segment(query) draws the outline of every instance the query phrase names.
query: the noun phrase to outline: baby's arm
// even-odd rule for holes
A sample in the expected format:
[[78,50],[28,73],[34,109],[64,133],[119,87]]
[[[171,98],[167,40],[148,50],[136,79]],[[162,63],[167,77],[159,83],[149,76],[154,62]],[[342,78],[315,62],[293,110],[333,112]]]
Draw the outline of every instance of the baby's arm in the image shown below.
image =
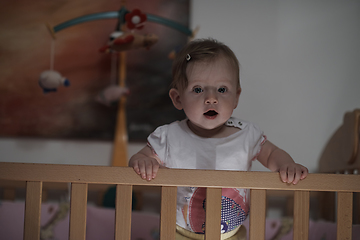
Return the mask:
[[281,180],[284,182],[296,184],[307,176],[308,172],[307,168],[299,164],[295,163],[289,154],[268,141],[266,141],[262,147],[261,151],[257,159],[266,167],[272,171],[276,171],[280,173]]
[[160,166],[160,160],[148,145],[141,150],[130,158],[129,162],[129,166],[133,168],[136,173],[140,175],[143,179],[145,179],[149,181],[154,178],[155,178],[157,173]]

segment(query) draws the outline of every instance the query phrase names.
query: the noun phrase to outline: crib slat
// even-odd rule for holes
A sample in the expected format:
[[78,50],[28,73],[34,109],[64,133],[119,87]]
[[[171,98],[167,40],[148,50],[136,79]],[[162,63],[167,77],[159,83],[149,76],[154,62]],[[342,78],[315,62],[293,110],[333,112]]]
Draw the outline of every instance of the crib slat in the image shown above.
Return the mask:
[[87,204],[87,200],[88,184],[84,183],[71,183],[71,189],[70,212],[70,219],[69,236],[69,240],[85,240],[86,230],[86,218]]
[[205,231],[205,240],[218,240],[220,239],[221,231],[221,205],[222,189],[220,188],[207,188],[206,193],[206,210]]
[[250,192],[250,225],[249,234],[250,240],[259,239],[265,239],[265,229],[266,207],[266,190],[260,189],[251,189]]
[[161,195],[161,205],[160,226],[160,240],[175,240],[176,220],[176,209],[177,191],[177,187],[164,187],[163,185]]
[[27,182],[26,185],[26,195],[25,210],[24,233],[24,240],[36,240],[40,239],[40,226],[41,204],[42,182]]
[[338,192],[337,201],[337,238],[338,240],[343,239],[352,239],[352,222],[353,200],[353,193],[349,192]]
[[353,193],[354,197],[354,201],[353,205],[355,212],[354,210],[355,215],[354,216],[354,220],[353,224],[360,224],[360,194],[358,193]]
[[130,240],[131,236],[131,222],[132,200],[132,186],[130,185],[117,185],[116,188],[116,197],[115,220],[115,240]]
[[295,191],[294,196],[294,226],[293,239],[296,240],[307,240],[309,236],[309,203],[310,195],[309,191]]

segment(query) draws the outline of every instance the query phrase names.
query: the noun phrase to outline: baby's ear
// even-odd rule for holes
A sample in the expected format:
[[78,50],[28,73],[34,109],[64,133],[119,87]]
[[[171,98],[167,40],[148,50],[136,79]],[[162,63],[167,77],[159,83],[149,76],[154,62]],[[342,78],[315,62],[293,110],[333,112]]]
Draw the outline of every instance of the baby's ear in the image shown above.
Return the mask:
[[179,110],[182,110],[182,106],[179,92],[177,89],[173,88],[171,88],[169,92],[169,95],[175,108]]
[[241,88],[239,88],[236,93],[236,101],[234,109],[237,107],[239,100],[239,99],[241,92]]

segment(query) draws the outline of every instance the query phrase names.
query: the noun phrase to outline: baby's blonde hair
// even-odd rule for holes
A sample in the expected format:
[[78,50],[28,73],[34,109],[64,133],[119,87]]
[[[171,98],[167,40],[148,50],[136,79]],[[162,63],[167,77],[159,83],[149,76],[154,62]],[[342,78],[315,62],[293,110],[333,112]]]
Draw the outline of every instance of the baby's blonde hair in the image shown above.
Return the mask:
[[237,76],[237,87],[240,88],[240,66],[238,60],[233,51],[229,47],[224,44],[213,39],[198,39],[190,42],[177,54],[174,60],[172,70],[172,75],[173,79],[171,84],[171,88],[179,89],[184,89],[188,86],[188,81],[186,73],[186,69],[189,62],[208,61],[214,61],[217,57],[221,55],[227,58],[233,66]]

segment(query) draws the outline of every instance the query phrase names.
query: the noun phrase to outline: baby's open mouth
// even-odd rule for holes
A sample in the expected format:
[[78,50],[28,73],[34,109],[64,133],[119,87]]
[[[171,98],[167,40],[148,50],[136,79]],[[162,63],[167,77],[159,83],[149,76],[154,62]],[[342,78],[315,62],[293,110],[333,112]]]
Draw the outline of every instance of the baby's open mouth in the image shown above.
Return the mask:
[[205,116],[209,116],[212,117],[217,115],[218,113],[217,112],[213,110],[210,110],[204,113]]

